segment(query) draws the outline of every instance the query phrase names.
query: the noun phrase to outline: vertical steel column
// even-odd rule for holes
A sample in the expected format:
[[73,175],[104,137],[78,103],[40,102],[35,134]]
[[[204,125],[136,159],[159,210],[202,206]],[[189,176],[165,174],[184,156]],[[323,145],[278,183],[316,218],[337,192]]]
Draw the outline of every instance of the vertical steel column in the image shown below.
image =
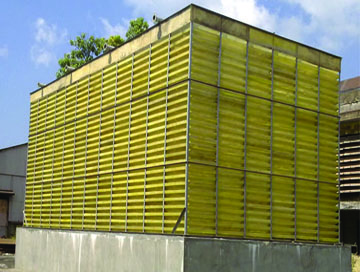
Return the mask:
[[40,99],[39,101],[38,99],[37,104],[37,110],[36,123],[35,140],[34,158],[33,168],[33,179],[32,197],[31,214],[31,227],[33,223],[33,219],[34,201],[34,193],[35,187],[36,167],[37,149],[38,128],[38,120]]
[[272,215],[273,211],[273,121],[274,101],[274,38],[273,40],[272,56],[271,67],[271,108],[270,119],[271,117],[270,124],[270,240],[272,240],[273,236],[273,219]]
[[320,232],[319,223],[320,223],[319,204],[320,203],[319,200],[320,195],[319,194],[319,165],[320,167],[319,160],[319,136],[320,116],[320,54],[319,57],[318,76],[318,83],[317,81],[318,87],[318,98],[317,105],[318,103],[317,112],[317,242],[319,242]]
[[244,208],[244,221],[243,225],[244,231],[244,238],[246,238],[246,211],[247,213],[246,206],[246,194],[247,168],[247,164],[246,166],[247,160],[246,161],[247,153],[247,110],[248,90],[248,66],[249,46],[249,40],[247,40],[246,45],[246,62],[245,83],[245,93],[244,118],[244,184],[244,190],[243,195],[244,195],[243,199],[244,203],[243,202]]
[[98,194],[99,188],[100,168],[100,164],[101,144],[101,137],[102,117],[102,109],[103,83],[104,73],[104,69],[102,69],[101,78],[101,84],[100,103],[100,119],[98,139],[98,148],[97,173],[97,177],[96,196],[95,217],[95,231],[97,228],[98,208]]
[[58,89],[55,94],[55,100],[54,119],[54,124],[53,131],[54,129],[53,135],[52,160],[51,180],[50,196],[49,215],[49,226],[51,229],[51,225],[52,207],[53,189],[53,179],[54,173],[55,151],[54,153],[55,148],[55,144],[56,126],[56,119],[57,105],[57,101]]
[[88,96],[87,103],[86,124],[86,128],[85,147],[85,157],[84,174],[83,193],[83,205],[82,224],[82,229],[84,229],[85,211],[85,206],[86,188],[86,184],[87,166],[87,150],[88,138],[88,134],[89,110],[89,104],[90,86],[90,79],[91,75],[89,75],[88,78],[88,89],[87,98]]
[[75,170],[75,159],[76,151],[75,153],[76,147],[76,134],[77,116],[77,104],[78,86],[78,80],[76,83],[75,106],[75,115],[74,126],[74,130],[73,153],[73,157],[72,182],[72,194],[71,205],[70,224],[70,229],[72,229],[73,210],[73,206],[74,190],[74,180],[75,174],[74,176]]
[[128,137],[128,147],[127,166],[127,174],[126,193],[126,199],[125,218],[125,232],[127,232],[127,228],[128,210],[128,195],[129,179],[129,175],[130,155],[130,150],[131,130],[131,119],[132,103],[132,99],[133,83],[134,63],[134,52],[132,55],[131,80],[130,98],[129,105],[129,118]]
[[149,106],[150,86],[151,62],[151,58],[152,46],[150,43],[149,50],[149,54],[148,73],[148,79],[147,98],[146,117],[146,125],[145,144],[145,157],[144,164],[145,162],[144,175],[144,189],[143,208],[143,222],[142,231],[145,232],[145,221],[146,201],[146,191],[147,171],[147,154],[148,134],[148,126]]
[[221,64],[222,44],[222,31],[220,31],[219,44],[218,68],[217,89],[217,110],[216,137],[216,178],[215,182],[216,190],[216,201],[215,222],[215,235],[218,236],[218,210],[219,208],[218,204],[219,198],[218,194],[219,194],[218,190],[219,184],[218,178],[219,174],[218,175],[219,159],[219,134],[220,118],[219,113],[220,115],[220,90],[221,70]]
[[114,166],[114,161],[115,143],[116,123],[116,111],[117,105],[116,107],[117,101],[117,94],[118,74],[118,63],[116,63],[116,67],[115,84],[115,90],[114,105],[114,109],[113,128],[112,147],[112,154],[111,173],[111,179],[110,198],[110,204],[109,211],[110,211],[109,218],[109,231],[111,231],[112,222],[111,224],[112,218],[112,206],[113,194]]
[[46,98],[45,116],[45,128],[43,134],[44,134],[43,151],[43,155],[42,170],[41,187],[41,193],[40,210],[40,228],[42,224],[42,213],[43,199],[44,181],[44,173],[45,157],[46,143],[46,139],[47,131],[46,133],[47,127],[47,117],[48,99],[48,95]]
[[341,71],[339,71],[338,90],[338,238],[339,240],[338,241],[340,242],[340,236],[341,232],[340,225],[340,215],[341,217],[340,208],[340,191],[341,185],[340,166],[341,165],[340,158],[340,149],[341,129],[340,125],[341,121],[341,114],[340,89]]
[[296,53],[295,74],[295,93],[294,122],[294,239],[296,242],[297,238],[297,205],[296,200],[297,202],[297,102],[298,82],[298,46],[296,49]]
[[187,113],[186,134],[186,165],[185,172],[186,170],[185,177],[186,175],[185,182],[185,206],[184,225],[184,232],[185,236],[187,234],[188,220],[188,187],[189,165],[189,136],[190,130],[189,132],[190,124],[190,110],[191,88],[191,76],[192,54],[192,49],[193,23],[191,20],[190,25],[190,31],[189,46],[188,77],[188,83],[187,104]]
[[67,89],[65,86],[65,96],[64,115],[63,131],[63,135],[62,154],[62,164],[61,183],[61,190],[60,195],[59,220],[59,228],[61,228],[61,224],[62,208],[62,198],[63,188],[64,170],[64,144],[65,140],[66,122],[66,117],[67,99]]
[[169,68],[170,56],[171,36],[171,32],[168,36],[168,46],[167,65],[166,86],[165,110],[164,133],[164,146],[163,173],[163,181],[162,208],[162,233],[164,233],[165,223],[165,193],[166,185],[165,187],[166,179],[166,152],[167,144],[166,146],[167,136],[167,122],[168,102],[168,95],[169,89],[168,91],[169,83]]

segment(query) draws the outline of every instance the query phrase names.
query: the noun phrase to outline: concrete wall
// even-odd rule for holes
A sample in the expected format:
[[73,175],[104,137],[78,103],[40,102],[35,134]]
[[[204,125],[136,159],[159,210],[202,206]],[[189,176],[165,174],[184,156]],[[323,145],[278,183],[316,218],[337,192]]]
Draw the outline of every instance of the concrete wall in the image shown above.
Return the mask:
[[55,272],[59,271],[70,272],[102,272],[115,272],[125,271],[129,272],[133,271],[140,272],[144,271],[159,272],[167,272],[165,271],[178,272],[183,271],[183,262],[184,242],[182,237],[171,236],[132,234],[123,234],[94,232],[66,231],[24,228],[17,228],[15,267],[24,272]]
[[24,199],[25,191],[26,173],[27,151],[27,144],[20,145],[2,149],[0,151],[0,190],[8,191],[12,191],[15,193],[13,195],[5,196],[0,197],[8,197],[9,203],[8,219],[9,223],[9,227],[16,225],[22,224],[23,220]]
[[228,239],[202,238],[162,235],[90,232],[38,229],[24,228],[17,228],[16,268],[24,272],[36,271],[75,272],[84,271],[93,272],[123,272],[160,272],[164,271],[175,272],[186,272],[245,271],[262,272],[271,271],[276,272],[287,271],[319,271],[346,272],[351,270],[351,258],[350,247],[335,245],[323,245],[280,242],[270,242]]

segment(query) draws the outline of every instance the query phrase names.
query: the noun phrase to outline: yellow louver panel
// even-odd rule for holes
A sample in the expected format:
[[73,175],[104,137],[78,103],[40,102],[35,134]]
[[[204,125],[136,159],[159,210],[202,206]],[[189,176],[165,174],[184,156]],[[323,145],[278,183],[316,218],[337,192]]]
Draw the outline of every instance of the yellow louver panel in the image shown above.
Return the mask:
[[31,99],[24,226],[63,229],[175,234],[273,240],[308,241],[322,243],[337,243],[339,239],[337,170],[338,126],[338,104],[339,58],[239,23],[225,20],[217,30],[195,22],[196,11],[177,28],[170,24],[165,27],[159,26],[88,64],[57,82],[38,91]]
[[188,201],[188,233],[195,235],[240,237],[263,239],[277,239],[315,241],[329,243],[338,242],[337,173],[337,139],[336,94],[338,73],[318,66],[290,55],[261,45],[272,41],[260,39],[260,31],[250,42],[194,24],[192,43],[189,138]]
[[[31,104],[29,151],[25,213],[25,225],[31,227],[116,231],[171,233],[185,206],[185,178],[187,101],[189,48],[189,24],[187,26],[165,37],[151,45],[121,60],[71,84]],[[184,221],[177,225],[176,233],[184,233]]]

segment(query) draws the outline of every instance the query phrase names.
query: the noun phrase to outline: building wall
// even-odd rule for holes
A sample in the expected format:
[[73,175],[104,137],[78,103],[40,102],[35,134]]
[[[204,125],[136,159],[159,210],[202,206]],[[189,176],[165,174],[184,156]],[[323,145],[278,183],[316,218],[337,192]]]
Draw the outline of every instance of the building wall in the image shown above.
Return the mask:
[[27,144],[23,144],[0,150],[0,191],[12,191],[15,193],[12,195],[4,196],[4,194],[0,197],[8,199],[8,227],[9,233],[1,232],[0,234],[2,236],[7,234],[12,236],[15,232],[13,228],[16,225],[21,225],[23,221],[24,198],[25,192],[26,171],[27,151]]

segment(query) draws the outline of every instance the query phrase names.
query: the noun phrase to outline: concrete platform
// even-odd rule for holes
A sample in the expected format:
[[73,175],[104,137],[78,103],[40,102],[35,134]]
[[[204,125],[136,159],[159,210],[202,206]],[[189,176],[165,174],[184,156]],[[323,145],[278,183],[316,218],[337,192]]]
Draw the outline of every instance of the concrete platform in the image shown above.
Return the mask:
[[317,271],[346,272],[351,271],[351,250],[349,246],[308,244],[227,239],[221,239],[159,235],[116,233],[88,232],[24,228],[18,228],[15,267],[20,270],[26,272],[34,271],[39,272],[57,271],[72,272],[102,272],[122,271],[131,272],[175,272],[250,271],[255,272],[274,271],[278,272]]

